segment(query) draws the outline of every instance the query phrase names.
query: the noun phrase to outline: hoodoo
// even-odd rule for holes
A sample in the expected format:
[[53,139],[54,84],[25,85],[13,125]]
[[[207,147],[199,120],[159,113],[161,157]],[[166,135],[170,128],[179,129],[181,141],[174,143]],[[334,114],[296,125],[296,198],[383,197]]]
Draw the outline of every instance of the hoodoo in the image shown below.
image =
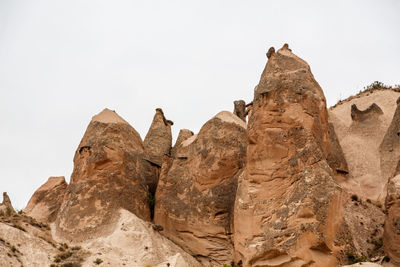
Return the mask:
[[246,134],[245,123],[238,117],[230,112],[224,111],[219,113],[205,124],[197,135],[191,137],[182,142],[173,158],[166,160],[161,171],[160,180],[157,188],[154,221],[163,227],[163,234],[202,261],[206,265],[219,266],[232,261],[233,244],[231,240],[233,208],[236,190],[237,180],[244,165],[246,146]]
[[117,212],[120,207],[136,214],[140,219],[150,220],[150,211],[148,195],[149,185],[156,180],[154,169],[149,162],[145,160],[146,155],[143,143],[137,131],[114,111],[106,109],[93,117],[75,153],[74,162],[74,169],[62,203],[56,223],[57,234],[63,237],[76,240],[82,240],[93,237],[97,234],[103,234],[107,232],[110,226],[118,219]]
[[334,239],[341,216],[341,190],[334,180],[334,175],[326,160],[331,150],[327,108],[322,90],[314,78],[307,63],[292,53],[286,44],[284,47],[271,54],[254,93],[253,106],[247,128],[248,137],[246,165],[243,175],[239,177],[234,216],[234,241],[236,262],[241,261],[244,266],[303,266],[311,264],[318,266],[332,266],[336,264]]

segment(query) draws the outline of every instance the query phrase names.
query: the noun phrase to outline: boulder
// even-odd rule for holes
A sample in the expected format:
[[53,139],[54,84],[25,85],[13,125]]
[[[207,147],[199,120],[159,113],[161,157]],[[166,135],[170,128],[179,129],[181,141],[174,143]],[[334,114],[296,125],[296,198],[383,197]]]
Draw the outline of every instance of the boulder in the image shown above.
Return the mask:
[[56,217],[63,201],[64,196],[66,189],[68,185],[65,180],[66,179],[62,176],[58,177],[51,177],[39,188],[35,191],[24,210],[27,215],[32,217],[41,222],[46,223],[50,223],[56,220]]
[[307,63],[293,54],[286,45],[270,56],[259,83],[255,90],[252,110],[247,127],[248,134],[246,164],[243,175],[239,177],[236,197],[234,219],[234,237],[235,261],[247,266],[333,266],[337,264],[336,254],[339,249],[335,244],[339,224],[342,220],[343,210],[341,206],[343,196],[341,189],[335,181],[333,172],[326,160],[331,150],[326,102],[321,88],[315,80]]
[[163,164],[159,182],[156,193],[155,213],[154,222],[164,228],[161,233],[193,255],[194,255],[206,265],[223,265],[231,262],[233,246],[231,241],[233,208],[238,178],[244,165],[246,146],[246,124],[239,118],[230,112],[223,111],[204,124],[199,133],[182,142],[174,157],[166,157]]
[[4,202],[0,203],[0,214],[2,214],[4,216],[10,216],[15,213],[15,211],[11,203],[11,201],[9,197],[6,192],[3,192],[3,201]]
[[149,189],[157,179],[155,169],[147,160],[144,146],[140,136],[133,127],[113,111],[106,109],[99,114],[93,117],[75,153],[74,162],[74,167],[70,183],[67,187],[65,195],[55,223],[57,236],[79,241],[108,233],[110,229],[117,219],[116,213],[119,208],[125,209],[135,214],[143,220],[150,220],[150,196]]
[[157,108],[152,123],[146,136],[144,140],[144,144],[145,148],[148,153],[150,161],[160,167],[162,163],[162,159],[165,154],[170,154],[172,145],[172,138],[171,127],[174,123],[171,121],[166,119],[163,112],[161,108]]

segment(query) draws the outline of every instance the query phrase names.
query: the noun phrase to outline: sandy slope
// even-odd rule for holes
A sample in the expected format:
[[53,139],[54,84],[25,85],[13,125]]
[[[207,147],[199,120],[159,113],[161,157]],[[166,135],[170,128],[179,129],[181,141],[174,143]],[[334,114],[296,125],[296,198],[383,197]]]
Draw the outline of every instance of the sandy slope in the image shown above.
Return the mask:
[[[382,91],[366,92],[358,97],[329,109],[329,120],[334,126],[347,161],[350,173],[348,179],[341,182],[342,186],[351,192],[355,193],[365,198],[376,199],[384,199],[384,187],[387,181],[382,180],[379,153],[379,146],[392,119],[396,106],[396,101],[400,94],[391,90],[380,90]],[[373,120],[355,123],[351,118],[351,105],[355,103],[360,110],[366,110],[372,103],[376,103],[382,110],[384,114]]]

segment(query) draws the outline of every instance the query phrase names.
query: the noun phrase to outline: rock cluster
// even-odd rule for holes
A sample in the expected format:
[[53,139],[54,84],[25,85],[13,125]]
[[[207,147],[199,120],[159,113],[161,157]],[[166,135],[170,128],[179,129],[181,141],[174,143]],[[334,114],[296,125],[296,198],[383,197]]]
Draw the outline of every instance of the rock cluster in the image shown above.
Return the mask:
[[[36,258],[32,264],[43,258],[42,251],[55,256],[54,240],[79,244],[85,252],[84,264],[92,264],[100,254],[107,265],[156,266],[279,266],[283,267],[306,266],[329,267],[370,259],[375,261],[390,260],[391,264],[400,265],[400,101],[398,92],[374,92],[343,102],[328,111],[323,91],[315,79],[308,64],[294,54],[286,44],[277,51],[272,47],[268,50],[266,66],[254,91],[253,101],[247,104],[244,100],[234,101],[234,112],[222,111],[206,122],[197,134],[187,129],[181,129],[176,141],[172,147],[172,121],[167,120],[162,109],[157,108],[151,125],[143,141],[134,128],[114,111],[106,109],[92,118],[74,155],[74,168],[69,184],[61,177],[52,177],[34,193],[23,213],[24,220],[43,230],[27,229],[9,220],[22,214],[16,214],[7,195],[0,206],[1,218],[7,213],[6,224],[0,221],[0,260],[7,260],[11,265],[28,262],[19,255],[9,260],[2,251],[12,248],[3,241],[3,231],[22,240],[52,235],[47,244],[31,239],[44,248],[32,252]],[[386,197],[385,211],[380,202]],[[42,260],[47,266],[51,257]]]

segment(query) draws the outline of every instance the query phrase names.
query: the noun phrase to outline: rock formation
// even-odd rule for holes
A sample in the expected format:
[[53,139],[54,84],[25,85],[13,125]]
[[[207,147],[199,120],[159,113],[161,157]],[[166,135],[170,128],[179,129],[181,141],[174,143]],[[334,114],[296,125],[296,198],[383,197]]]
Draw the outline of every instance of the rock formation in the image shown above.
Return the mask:
[[390,125],[386,133],[380,146],[381,166],[383,179],[389,179],[387,186],[387,193],[385,203],[385,205],[387,212],[384,229],[384,249],[390,259],[391,264],[400,265],[400,136],[400,98],[396,100],[397,107]]
[[400,97],[396,101],[397,106],[396,110],[393,116],[393,118],[383,138],[382,142],[379,147],[380,161],[381,174],[383,182],[385,183],[395,174],[400,158],[400,107],[399,103]]
[[149,160],[160,167],[162,163],[162,159],[165,154],[170,154],[172,145],[172,138],[171,127],[173,124],[173,122],[166,119],[163,112],[161,108],[157,108],[152,123],[148,132],[144,140],[144,144],[145,148],[149,155]]
[[363,110],[359,110],[355,104],[354,103],[351,107],[351,117],[353,121],[362,122],[366,120],[369,120],[374,119],[383,114],[383,112],[381,108],[375,103],[372,103],[367,109]]
[[146,220],[150,220],[149,189],[157,179],[155,171],[149,162],[145,160],[146,155],[143,143],[135,129],[113,111],[106,109],[99,114],[93,117],[75,153],[74,162],[74,169],[61,206],[56,222],[56,231],[59,236],[75,240],[81,240],[94,237],[98,235],[107,233],[109,228],[117,219],[115,215],[119,208],[125,209],[135,214],[140,218]]
[[172,156],[175,156],[182,143],[183,142],[189,138],[194,135],[193,132],[187,129],[181,129],[178,135],[178,137],[176,141],[174,146],[171,151]]
[[246,106],[245,101],[241,100],[236,100],[238,101],[234,101],[234,111],[233,113],[245,122],[246,122]]
[[233,207],[238,177],[244,165],[246,146],[246,125],[242,120],[232,113],[225,111],[219,113],[205,124],[197,134],[183,141],[174,158],[167,157],[164,161],[156,194],[155,214],[154,222],[162,226],[164,230],[160,232],[195,256],[206,265],[211,264],[220,265],[231,262],[233,252],[231,237],[232,231],[231,227]]
[[384,228],[384,249],[386,253],[390,258],[390,262],[396,266],[400,265],[400,173],[398,172],[394,177],[390,179],[387,188],[387,194],[386,198],[385,205],[387,212]]
[[15,211],[12,205],[9,197],[6,192],[3,192],[3,201],[0,205],[0,214],[2,214],[4,216],[9,216],[15,213]]
[[341,190],[334,180],[333,173],[326,160],[331,148],[328,119],[325,100],[322,90],[314,78],[307,63],[293,54],[285,45],[270,57],[255,92],[252,112],[247,126],[248,138],[246,165],[243,175],[239,179],[235,205],[234,224],[234,242],[236,262],[242,261],[244,266],[334,266],[336,262],[335,254],[338,249],[334,243],[343,211],[341,207]]
[[269,59],[272,55],[273,53],[274,55],[275,51],[274,47],[270,47],[267,53],[266,54],[267,58]]
[[66,183],[65,179],[62,175],[61,177],[50,177],[47,182],[37,189],[29,201],[24,211],[28,215],[34,218],[39,221],[43,222],[48,223],[55,221],[57,215],[63,201],[64,196],[68,184]]
[[[386,193],[385,185],[388,179],[393,173],[385,175],[386,169],[381,167],[382,163],[383,152],[381,144],[394,115],[396,107],[396,100],[400,95],[399,93],[391,90],[378,90],[373,92],[363,92],[358,96],[342,102],[329,110],[329,120],[333,125],[348,165],[349,173],[346,178],[339,181],[340,185],[349,192],[356,195],[361,198],[377,201],[384,201]],[[397,152],[390,152],[386,149],[386,155],[392,154]]]
[[327,161],[329,165],[335,173],[341,175],[345,175],[349,173],[347,162],[346,160],[341,146],[332,123],[329,123],[329,136],[331,144],[331,149],[329,155],[328,153]]

